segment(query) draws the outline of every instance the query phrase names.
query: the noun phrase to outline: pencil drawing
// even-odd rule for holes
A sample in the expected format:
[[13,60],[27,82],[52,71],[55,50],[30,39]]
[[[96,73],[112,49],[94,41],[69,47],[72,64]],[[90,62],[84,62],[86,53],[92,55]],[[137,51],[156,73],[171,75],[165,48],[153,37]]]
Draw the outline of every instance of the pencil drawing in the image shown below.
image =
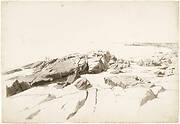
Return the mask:
[[2,118],[4,122],[26,123],[69,122],[162,122],[178,122],[178,61],[178,43],[177,16],[178,2],[3,2],[2,7],[3,28],[2,57],[2,66],[3,70],[2,75],[2,103],[3,107]]

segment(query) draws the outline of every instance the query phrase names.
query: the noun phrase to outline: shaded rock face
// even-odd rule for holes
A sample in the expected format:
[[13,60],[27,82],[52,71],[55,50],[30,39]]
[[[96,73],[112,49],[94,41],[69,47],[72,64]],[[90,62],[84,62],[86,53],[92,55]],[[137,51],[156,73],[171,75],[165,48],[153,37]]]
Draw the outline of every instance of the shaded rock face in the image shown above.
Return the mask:
[[7,85],[6,88],[6,94],[7,96],[11,96],[26,90],[32,87],[27,83],[25,82],[20,82],[17,80],[11,85],[13,86],[8,87]]
[[[66,82],[72,83],[72,81],[70,81],[70,76],[73,81],[75,79],[72,79],[74,74],[75,74],[74,78],[79,76],[79,75],[87,72],[88,66],[87,61],[86,63],[85,57],[73,56],[68,57],[70,58],[66,57],[65,57],[61,59],[57,59],[46,62],[41,63],[36,69],[35,67],[35,72],[32,76],[35,78],[31,81],[31,85],[35,86],[43,84],[43,83],[55,81],[61,79],[65,79],[69,80]],[[77,74],[74,73],[77,72]]]
[[144,88],[146,90],[147,90],[142,98],[140,102],[140,106],[141,106],[147,103],[147,102],[152,100],[158,97],[158,94],[165,91],[165,88],[159,85],[156,85],[148,81],[146,81],[139,77],[135,76],[112,76],[108,77],[105,77],[104,79],[105,83],[109,85],[113,88],[114,87],[120,87],[124,89],[129,88],[138,87],[136,86]]
[[133,83],[133,84],[129,87],[138,86],[146,88],[151,88],[155,86],[155,84],[148,80],[145,80],[137,76],[134,76],[134,79],[137,81]]
[[100,58],[92,58],[88,60],[89,71],[87,72],[94,74],[100,73],[101,72],[105,70],[105,66]]
[[122,73],[123,66],[122,68],[121,64],[115,63],[111,65],[109,71],[110,69],[110,73],[113,74],[117,74]]
[[105,77],[104,79],[105,83],[113,87],[118,86],[122,88],[127,88],[127,86],[126,82],[121,82],[123,81],[119,78],[115,76],[111,77]]
[[65,80],[58,83],[56,84],[58,84],[58,88],[63,88],[73,83],[76,79],[80,78],[80,75],[76,72],[73,74],[68,76]]
[[77,69],[77,65],[70,60],[67,60],[63,61],[59,61],[53,64],[48,66],[49,67],[43,68],[43,70],[35,74],[35,77],[37,77],[33,80],[32,85],[35,85],[36,83],[44,81],[44,82],[49,81],[49,82],[51,81],[65,77],[67,77],[67,76],[72,74],[75,73],[76,69]]
[[156,96],[150,88],[146,93],[144,97],[141,101],[140,106],[141,106],[148,102],[149,101],[154,99],[157,98],[157,94]]
[[96,52],[95,52],[88,54],[88,65],[89,67],[88,72],[91,73],[95,74],[99,73],[103,71],[106,71],[107,70],[109,66],[109,62],[111,58],[111,54],[107,51],[106,52],[100,51]]
[[[7,88],[7,95],[11,96],[17,93],[22,93],[16,97],[8,98],[6,103],[12,103],[8,105],[16,105],[17,111],[11,111],[12,116],[15,114],[21,118],[23,122],[28,121],[38,122],[39,120],[43,121],[47,119],[48,122],[55,121],[59,121],[63,122],[66,121],[70,122],[75,121],[81,121],[88,117],[88,115],[95,115],[90,118],[89,122],[94,121],[93,119],[100,118],[104,121],[109,122],[108,117],[114,118],[111,122],[115,122],[121,117],[126,118],[130,117],[135,118],[142,114],[146,114],[147,112],[147,117],[151,107],[156,108],[165,105],[164,102],[170,105],[172,100],[174,99],[166,100],[166,95],[172,96],[168,89],[169,85],[174,91],[175,87],[167,84],[167,82],[171,82],[173,77],[157,78],[153,73],[158,69],[165,71],[166,76],[166,71],[170,68],[169,66],[151,67],[140,67],[133,61],[114,58],[116,57],[104,52],[98,51],[91,54],[84,55],[80,54],[72,54],[59,59],[55,59],[38,62],[25,67],[30,69],[30,75],[13,78],[19,80],[13,84],[15,85]],[[37,86],[23,93],[28,87],[25,82],[32,85],[29,87]],[[131,114],[125,114],[122,112],[131,110]],[[154,119],[158,113],[154,112]],[[111,113],[117,115],[115,119]],[[162,94],[166,89],[167,87],[167,93]],[[158,109],[164,110],[167,106]],[[106,70],[108,72],[97,74]],[[51,85],[41,86],[46,83]],[[145,113],[141,113],[141,110],[146,111]],[[132,104],[129,106],[125,105],[127,104]],[[45,115],[49,114],[49,118]],[[135,73],[139,76],[134,76]],[[90,73],[97,73],[95,74],[88,74]],[[27,70],[23,69],[22,72]],[[25,102],[19,102],[17,101],[24,101]],[[111,71],[106,69],[112,69]],[[106,107],[110,105],[112,107]],[[63,88],[65,89],[58,89]]]
[[148,102],[149,101],[150,101],[158,97],[159,93],[166,91],[165,90],[165,88],[161,86],[156,85],[156,86],[149,88],[142,99],[140,105],[141,106]]
[[157,71],[155,73],[157,77],[161,77],[174,75],[174,69],[176,68],[170,67],[163,67],[165,68],[161,68]]
[[[92,52],[85,55],[83,54],[79,54],[77,53],[68,55],[62,58],[53,59],[45,61],[40,61],[23,66],[24,69],[32,69],[34,70],[33,74],[19,77],[14,78],[20,82],[26,82],[30,84],[32,86],[36,86],[48,84],[48,83],[59,82],[58,84],[62,89],[70,84],[71,84],[77,79],[79,78],[81,74],[94,73],[94,74],[102,72],[107,70],[109,66],[109,62],[111,58],[111,54],[107,51],[95,51],[97,52]],[[13,96],[16,93],[12,93]],[[87,81],[85,81],[85,82],[89,82]],[[20,91],[19,89],[18,92]]]
[[86,91],[86,94],[83,99],[78,101],[76,105],[75,110],[67,116],[66,120],[67,120],[73,117],[84,105],[85,104],[88,97],[89,93],[90,92]]
[[127,88],[131,87],[138,86],[138,85],[144,87],[151,87],[153,84],[152,83],[148,81],[144,81],[144,80],[136,76],[127,76],[123,75],[125,76],[112,76],[106,77],[104,78],[105,84],[107,84],[111,86],[112,87],[118,86],[124,89]]
[[109,66],[116,63],[117,59],[114,55],[111,55],[111,58],[109,62]]
[[92,87],[92,86],[89,81],[85,78],[81,78],[77,79],[74,83],[77,89],[82,90],[86,90]]
[[[33,85],[40,82],[50,82],[55,80],[58,79],[64,78],[74,74],[77,70],[79,75],[81,74],[92,73],[99,73],[107,69],[108,67],[108,63],[110,59],[110,53],[108,52],[104,52],[100,51],[102,52],[94,52],[92,55],[92,56],[88,54],[89,55],[74,54],[67,56],[61,59],[57,59],[46,62],[45,62],[38,64],[37,64],[40,69],[36,69],[36,73],[34,75],[35,79],[33,80],[31,84]],[[41,70],[39,71],[37,71],[37,70]]]
[[160,93],[165,91],[166,90],[163,86],[157,85],[155,86],[150,88],[156,96]]

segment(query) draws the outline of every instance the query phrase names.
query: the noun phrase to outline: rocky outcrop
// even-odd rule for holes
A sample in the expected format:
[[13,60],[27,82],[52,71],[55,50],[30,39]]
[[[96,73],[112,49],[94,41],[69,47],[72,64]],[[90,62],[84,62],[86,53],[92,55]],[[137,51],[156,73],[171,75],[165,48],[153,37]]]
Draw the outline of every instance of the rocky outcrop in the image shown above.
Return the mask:
[[[87,69],[87,64],[85,60],[85,58],[80,58],[76,57],[67,59],[66,58],[53,60],[54,61],[44,62],[40,65],[37,67],[41,69],[35,69],[36,71],[34,74],[30,75],[34,77],[31,83],[32,86],[43,85],[43,83],[55,81],[61,79],[67,79],[66,83],[72,83],[76,78],[77,77],[82,73],[86,73]],[[42,64],[45,63],[47,64]],[[36,70],[41,70],[39,71]]]
[[80,78],[80,76],[77,72],[77,70],[74,74],[68,76],[68,78],[67,76],[65,80],[58,83],[57,83],[59,88],[63,88],[73,83],[76,79]]
[[123,73],[122,69],[123,70],[125,68],[130,67],[130,61],[121,59],[118,60],[114,62],[116,63],[110,65],[112,66],[108,67],[111,69],[109,69],[111,74],[116,74]]
[[146,87],[150,87],[154,85],[151,83],[151,82],[143,80],[143,79],[137,76],[133,76],[119,75],[120,76],[116,75],[118,76],[112,76],[106,77],[104,78],[105,84],[107,84],[111,86],[111,87],[115,87],[118,86],[124,89],[127,88],[137,86]]
[[150,58],[146,59],[142,59],[138,61],[137,62],[138,65],[141,66],[157,66],[168,65],[172,63],[172,60],[164,55],[160,55],[155,57],[154,56]]
[[165,88],[159,85],[156,85],[147,80],[147,81],[137,76],[126,76],[122,75],[120,76],[112,76],[106,77],[104,78],[105,84],[107,84],[111,86],[112,88],[115,87],[120,87],[124,89],[128,88],[137,87],[141,87],[148,90],[147,91],[146,93],[145,91],[145,94],[141,101],[140,105],[142,106],[143,105],[149,101],[150,101],[158,97],[158,94],[165,91]]
[[82,90],[86,90],[92,87],[92,86],[89,81],[85,78],[81,78],[77,79],[74,83],[77,89]]
[[[174,74],[174,69],[170,62],[166,61],[167,59],[156,60],[150,59],[146,61],[144,58],[142,66],[153,66],[151,67],[142,67],[138,66],[135,59],[118,59],[107,51],[96,51],[85,54],[79,54],[77,53],[68,55],[61,58],[51,59],[45,61],[41,61],[27,65],[21,68],[23,73],[16,73],[12,75],[6,75],[7,77],[12,79],[6,82],[7,86],[7,96],[11,96],[20,93],[19,95],[11,98],[5,98],[9,101],[5,103],[13,103],[9,105],[15,104],[17,110],[11,114],[12,116],[17,113],[17,116],[20,115],[23,122],[28,121],[36,122],[45,120],[49,122],[53,121],[70,122],[76,122],[83,121],[89,115],[95,115],[87,120],[94,122],[94,119],[98,118],[101,122],[105,117],[108,122],[108,117],[112,117],[114,122],[118,121],[119,117],[127,117],[137,118],[133,115],[140,115],[142,111],[146,111],[147,117],[150,110],[148,107],[153,108],[158,108],[162,105],[170,104],[175,99],[166,100],[167,97],[176,92],[174,84],[170,83],[175,76],[169,77],[163,77]],[[123,111],[130,111],[132,113],[124,115]],[[167,90],[167,92],[163,94],[162,92],[166,91],[166,87],[174,90]],[[25,71],[31,71],[25,76]],[[22,92],[32,87],[34,87],[26,92]],[[112,114],[113,113],[118,116],[114,118]],[[156,76],[154,73],[155,71],[159,71]],[[54,113],[49,115],[49,118],[47,118],[48,113]],[[129,106],[123,106],[127,104],[132,104]],[[158,79],[157,75],[162,77]],[[156,103],[160,104],[156,107]],[[142,110],[138,108],[142,106]],[[11,86],[8,85],[12,82]],[[11,80],[17,80],[14,82]],[[18,102],[20,101],[26,101],[24,102]],[[110,105],[112,107],[106,107]],[[158,114],[154,114],[155,117]],[[165,107],[160,109],[164,109]]]
[[109,62],[109,66],[116,63],[117,59],[114,55],[111,55],[111,58]]
[[122,69],[124,68],[120,65],[122,64],[114,63],[115,64],[111,65],[110,69],[109,69],[111,74],[116,74],[123,73]]
[[94,58],[96,57],[89,59],[88,62],[89,69],[88,72],[94,74],[100,73],[101,72],[105,70],[105,67],[101,59],[102,58]]
[[[43,82],[52,82],[52,81],[64,78],[67,78],[68,81],[65,81],[68,83],[72,83],[76,79],[75,77],[79,77],[80,74],[93,73],[99,73],[106,70],[108,67],[108,63],[110,60],[111,55],[110,54],[109,52],[99,51],[98,52],[94,52],[90,53],[87,55],[76,54],[72,54],[68,56],[66,56],[61,59],[52,60],[48,62],[44,62],[39,65],[38,68],[40,68],[41,71],[35,73],[35,78],[32,82],[31,84],[34,85],[38,85]],[[73,75],[76,73],[75,72],[77,72],[77,74],[76,75],[73,80]],[[72,82],[68,80],[71,80],[72,78]],[[65,84],[66,86],[66,83]]]
[[17,80],[14,82],[13,82],[12,86],[8,86],[10,87],[6,86],[6,94],[7,96],[11,96],[26,90],[30,88],[31,87],[28,83],[24,82],[20,82]]
[[[18,80],[20,82],[26,82],[32,86],[35,86],[44,85],[49,83],[58,82],[59,87],[63,88],[71,84],[77,79],[79,78],[81,74],[85,74],[90,73],[96,74],[105,71],[109,68],[109,64],[110,60],[116,61],[115,55],[112,59],[111,54],[107,51],[94,51],[86,54],[81,54],[77,53],[68,55],[61,58],[51,59],[44,61],[40,61],[23,66],[24,69],[33,69],[34,71],[32,74],[24,76],[19,76],[12,79],[14,79]],[[88,81],[81,79],[82,80],[78,83],[87,83]],[[81,89],[82,86],[78,87]]]
[[[34,70],[33,74],[17,77],[15,78],[16,80],[11,87],[7,87],[7,96],[10,96],[21,92],[31,87],[36,86],[52,83],[57,83],[58,87],[59,88],[63,88],[69,85],[74,83],[77,89],[82,90],[87,90],[87,89],[92,87],[91,83],[85,78],[81,78],[82,73],[83,74],[96,74],[105,71],[109,68],[111,74],[118,74],[122,72],[123,72],[122,69],[127,68],[131,66],[131,61],[122,59],[118,59],[114,56],[109,53],[109,51],[95,51],[85,54],[81,54],[77,53],[68,55],[61,58],[52,59],[44,61],[40,61],[24,66],[23,68],[29,69],[33,69]],[[150,88],[154,87],[154,84],[148,81],[143,80],[143,79],[136,76],[121,76],[115,75],[117,76],[108,76],[104,78],[105,84],[109,85],[111,87],[115,87],[117,86],[123,88],[123,89],[132,87],[139,86],[146,88]],[[148,62],[149,63],[144,65],[152,65],[157,66],[162,65],[162,63],[168,62],[170,65],[170,61],[164,61],[168,59],[166,58],[160,57],[160,59],[155,60],[143,61],[144,63]],[[167,70],[168,67],[164,69]]]
[[159,77],[169,76],[174,75],[174,69],[176,68],[172,67],[162,67],[164,68],[160,68],[157,72],[156,70],[155,74],[158,78]]
[[107,84],[111,86],[112,87],[118,86],[124,89],[128,87],[127,86],[126,82],[123,82],[121,79],[121,78],[114,76],[110,77],[106,77],[104,78],[105,84]]
[[49,67],[43,68],[43,70],[35,74],[36,78],[33,80],[32,85],[39,82],[46,81],[51,81],[65,77],[66,77],[74,73],[76,73],[74,72],[78,69],[78,65],[73,62],[75,61],[70,60],[67,60],[63,61],[59,61],[53,64],[48,66]]
[[[54,59],[46,61],[41,61],[24,66],[24,68],[33,69],[34,69],[34,73],[31,75],[27,76],[28,80],[31,77],[33,77],[31,81],[30,82],[31,85],[34,86],[40,85],[47,82],[50,82],[61,79],[66,79],[68,80],[67,82],[71,83],[74,81],[73,76],[76,73],[74,72],[78,72],[75,77],[77,76],[77,77],[82,74],[91,73],[99,73],[106,70],[108,67],[108,63],[110,60],[111,55],[110,54],[109,52],[99,51],[95,52],[89,53],[87,55],[79,54],[72,54],[64,57],[60,59]],[[71,77],[72,81],[69,81],[69,77],[70,79]],[[25,77],[24,80],[26,80]]]
[[22,67],[25,69],[32,69],[37,67],[43,63],[43,61],[36,61],[38,62],[28,64]]
[[95,74],[99,73],[103,71],[106,71],[107,70],[109,66],[109,62],[111,58],[111,54],[107,51],[106,52],[102,51],[96,51],[98,52],[93,52],[88,54],[88,65],[89,67],[88,72],[91,73]]

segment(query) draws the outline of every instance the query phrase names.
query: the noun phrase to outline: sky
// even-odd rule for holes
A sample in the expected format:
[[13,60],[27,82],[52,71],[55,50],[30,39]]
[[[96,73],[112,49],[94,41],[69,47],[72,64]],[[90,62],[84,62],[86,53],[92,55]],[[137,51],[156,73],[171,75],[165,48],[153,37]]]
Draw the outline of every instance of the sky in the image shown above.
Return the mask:
[[47,57],[56,57],[65,55],[72,52],[87,51],[96,48],[113,48],[113,44],[120,44],[130,42],[178,42],[178,2],[2,2],[2,60],[4,68],[9,68],[19,66]]

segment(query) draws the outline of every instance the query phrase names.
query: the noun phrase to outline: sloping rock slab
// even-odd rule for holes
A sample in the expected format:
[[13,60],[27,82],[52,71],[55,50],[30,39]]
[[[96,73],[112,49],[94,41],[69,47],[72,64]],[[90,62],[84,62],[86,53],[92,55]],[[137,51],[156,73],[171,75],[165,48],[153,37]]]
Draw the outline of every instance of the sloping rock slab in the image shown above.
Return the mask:
[[107,84],[111,86],[112,87],[118,86],[125,89],[126,88],[138,86],[149,88],[154,86],[154,84],[148,81],[146,81],[141,78],[137,76],[120,75],[115,75],[117,76],[109,76],[104,78],[105,84]]
[[105,84],[107,84],[113,87],[118,86],[122,88],[127,88],[132,85],[137,85],[135,84],[140,82],[133,76],[119,75],[117,76],[112,76],[106,77],[104,78]]
[[121,78],[114,76],[110,77],[105,77],[104,79],[105,83],[113,87],[118,86],[123,88],[127,88],[127,85],[125,81],[124,83],[121,79]]
[[153,91],[150,89],[148,89],[145,95],[141,101],[140,106],[141,106],[148,102],[149,101],[153,100],[153,99],[157,98],[157,94],[156,96]]
[[[36,83],[43,82],[49,82],[59,79],[70,76],[71,75],[75,74],[75,72],[79,73],[77,74],[85,72],[87,68],[86,69],[87,65],[87,64],[85,60],[84,61],[77,58],[71,58],[73,59],[62,60],[58,60],[54,63],[45,68],[41,71],[40,72],[35,74],[35,77],[37,77],[33,80],[32,85],[35,85]],[[72,81],[69,82],[72,83]],[[80,64],[78,63],[81,62]]]
[[7,96],[11,96],[26,90],[30,88],[31,86],[30,87],[29,83],[24,82],[20,82],[17,80],[11,85],[13,86],[8,86],[10,87],[6,86],[6,94]]
[[166,90],[163,86],[157,85],[155,86],[150,88],[156,96],[157,95],[160,93],[165,91]]
[[158,97],[159,93],[166,91],[165,90],[165,88],[159,85],[157,85],[153,87],[148,89],[145,95],[142,99],[140,105],[141,106],[148,102],[149,101],[150,101]]
[[58,83],[57,82],[58,86],[57,87],[59,88],[63,88],[73,83],[76,79],[80,78],[80,75],[78,73],[74,73],[74,74],[68,76],[65,80]]

